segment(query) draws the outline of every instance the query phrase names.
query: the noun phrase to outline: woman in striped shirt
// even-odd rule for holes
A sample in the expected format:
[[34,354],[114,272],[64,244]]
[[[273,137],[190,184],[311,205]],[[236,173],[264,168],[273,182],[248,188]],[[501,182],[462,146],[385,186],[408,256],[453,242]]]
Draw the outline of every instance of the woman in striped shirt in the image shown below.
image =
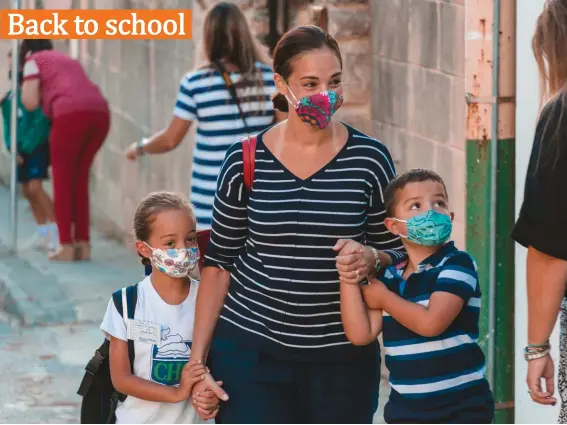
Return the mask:
[[[235,140],[260,132],[274,122],[274,110],[270,100],[275,91],[272,71],[268,64],[270,57],[262,54],[260,48],[251,33],[245,17],[237,5],[221,1],[209,11],[205,19],[203,34],[203,50],[208,63],[195,71],[188,73],[182,78],[171,122],[167,128],[150,137],[132,145],[126,150],[126,155],[131,161],[144,154],[166,153],[174,149],[183,141],[193,122],[197,120],[196,145],[193,158],[190,199],[194,207],[198,229],[210,228],[213,203],[219,171],[228,149]],[[221,71],[226,71],[226,78],[236,88],[237,98],[231,95]]]
[[378,263],[391,264],[404,257],[400,240],[388,232],[384,225],[383,190],[395,174],[393,162],[387,148],[380,142],[330,117],[342,103],[342,60],[337,42],[317,26],[304,26],[290,31],[279,41],[274,53],[275,85],[291,106],[288,120],[258,134],[254,178],[250,194],[243,186],[242,143],[237,143],[230,148],[221,170],[214,205],[211,237],[198,296],[191,362],[207,361],[215,379],[222,381],[225,392],[215,384],[211,375],[194,388],[194,394],[210,387],[223,401],[218,418],[224,423],[370,423],[377,406],[380,373],[378,342],[357,348],[347,340],[341,321],[338,265],[346,279],[364,281]]

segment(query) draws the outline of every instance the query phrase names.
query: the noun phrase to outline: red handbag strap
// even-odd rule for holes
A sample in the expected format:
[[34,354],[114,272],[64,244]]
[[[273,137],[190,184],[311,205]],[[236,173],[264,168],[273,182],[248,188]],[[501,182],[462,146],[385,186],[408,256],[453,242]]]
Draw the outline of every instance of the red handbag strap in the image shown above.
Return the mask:
[[251,189],[254,177],[256,145],[257,139],[255,136],[250,136],[247,138],[242,140],[243,162],[243,170],[244,184],[248,193]]

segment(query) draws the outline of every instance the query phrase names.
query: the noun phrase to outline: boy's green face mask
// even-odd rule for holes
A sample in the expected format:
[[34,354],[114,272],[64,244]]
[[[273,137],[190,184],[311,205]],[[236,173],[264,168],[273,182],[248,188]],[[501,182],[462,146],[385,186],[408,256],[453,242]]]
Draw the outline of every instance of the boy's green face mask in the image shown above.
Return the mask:
[[425,213],[413,217],[407,220],[393,219],[397,221],[406,223],[408,235],[399,235],[416,244],[424,246],[431,246],[442,245],[450,238],[452,231],[452,221],[450,216],[433,210],[430,210]]

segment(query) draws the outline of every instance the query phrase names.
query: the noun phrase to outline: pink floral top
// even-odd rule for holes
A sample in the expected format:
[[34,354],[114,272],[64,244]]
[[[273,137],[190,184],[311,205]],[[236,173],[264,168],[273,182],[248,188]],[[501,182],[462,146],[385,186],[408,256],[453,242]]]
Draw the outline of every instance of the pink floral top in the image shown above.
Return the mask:
[[103,112],[108,110],[108,104],[97,85],[90,80],[79,62],[65,54],[55,50],[45,50],[30,55],[26,60],[23,71],[24,80],[39,78],[41,85],[42,110],[48,118],[52,119],[69,113],[90,111],[94,112],[99,111]]

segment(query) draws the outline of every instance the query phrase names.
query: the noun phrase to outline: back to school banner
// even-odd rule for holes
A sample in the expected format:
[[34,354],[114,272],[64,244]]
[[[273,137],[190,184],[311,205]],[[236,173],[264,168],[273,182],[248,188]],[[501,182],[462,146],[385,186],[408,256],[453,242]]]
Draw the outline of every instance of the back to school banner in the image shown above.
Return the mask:
[[99,10],[0,10],[0,38],[11,39],[156,39],[190,39],[192,35],[192,15],[190,10]]

